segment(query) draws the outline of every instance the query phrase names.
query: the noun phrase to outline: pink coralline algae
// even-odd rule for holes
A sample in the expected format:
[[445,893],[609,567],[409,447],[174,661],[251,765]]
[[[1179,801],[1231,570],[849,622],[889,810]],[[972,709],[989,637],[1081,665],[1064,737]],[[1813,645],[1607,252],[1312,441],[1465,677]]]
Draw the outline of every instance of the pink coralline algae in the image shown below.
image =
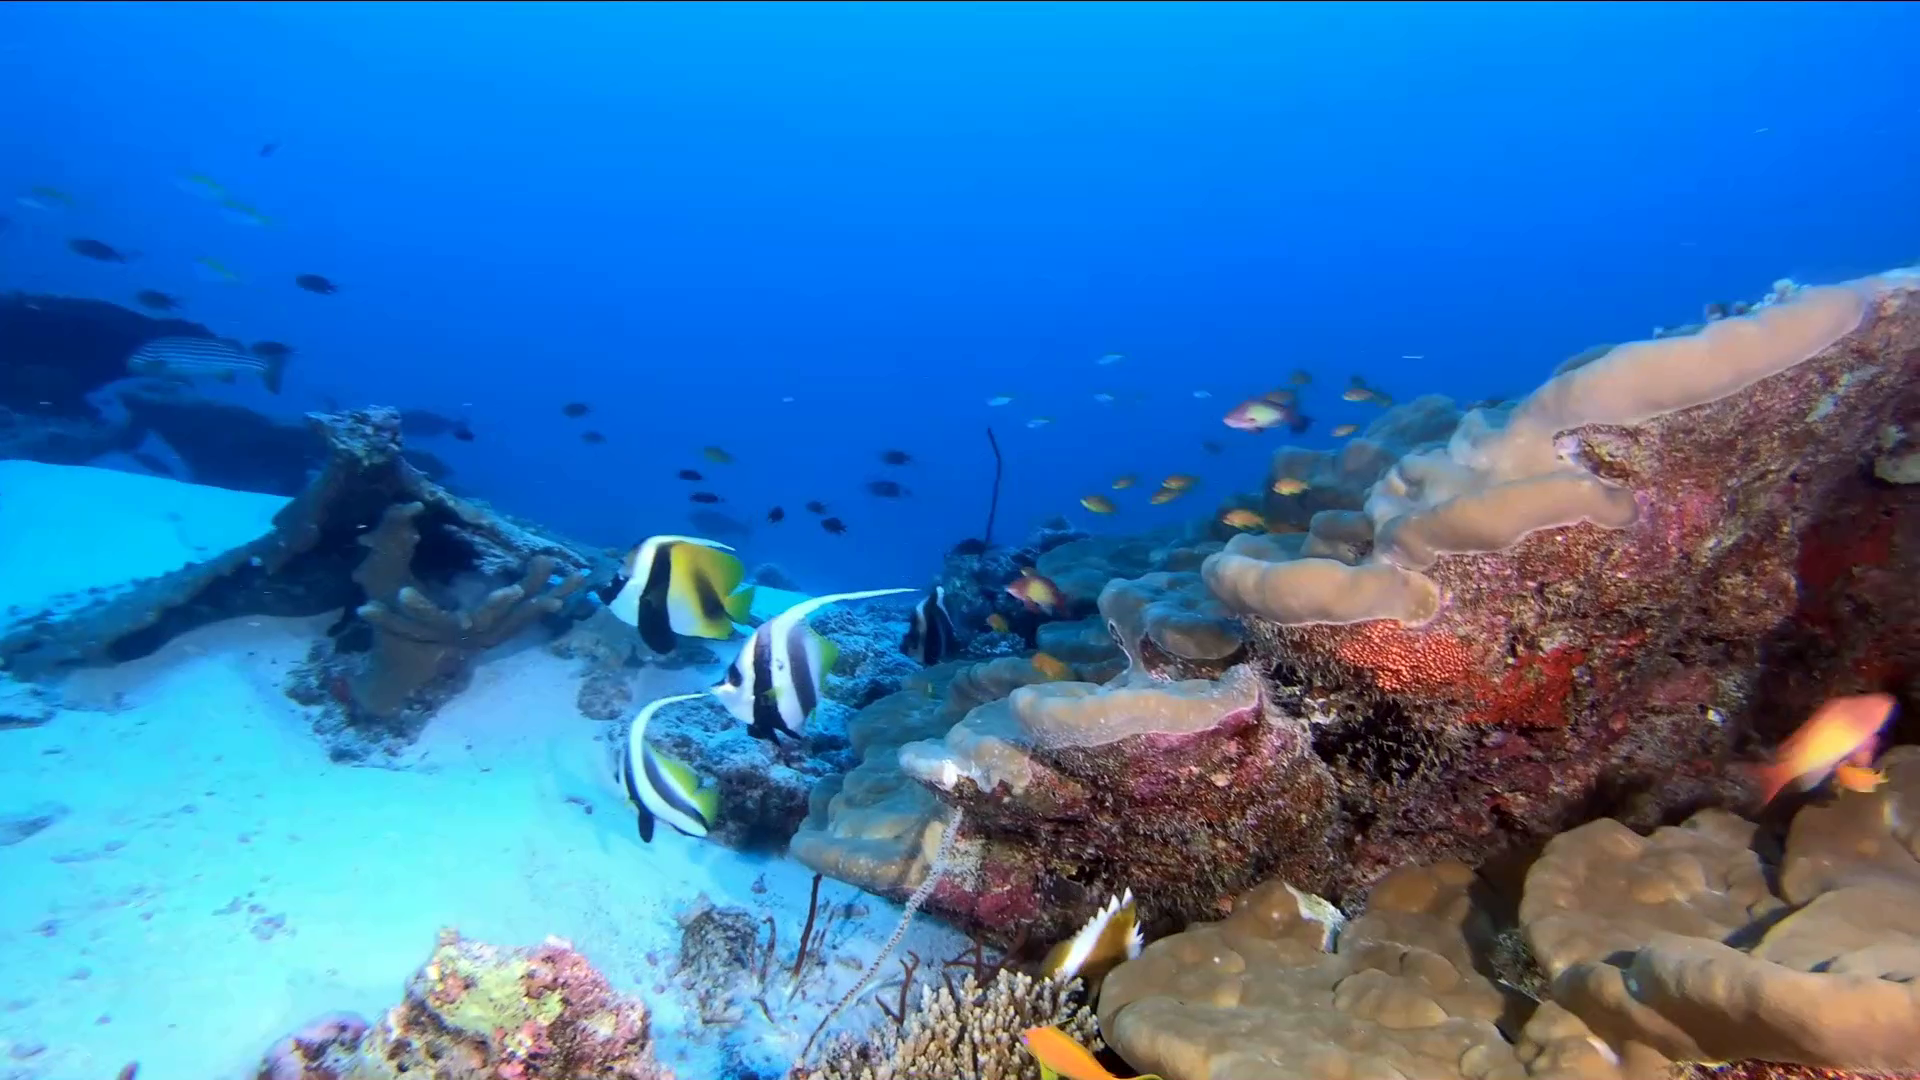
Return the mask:
[[619,996],[582,955],[564,941],[551,938],[535,948],[504,948],[463,940],[447,929],[429,962],[409,981],[405,999],[371,1024],[351,1014],[328,1014],[274,1045],[262,1060],[257,1080],[538,1080],[672,1080],[672,1074],[654,1060],[647,1009],[640,1002]]

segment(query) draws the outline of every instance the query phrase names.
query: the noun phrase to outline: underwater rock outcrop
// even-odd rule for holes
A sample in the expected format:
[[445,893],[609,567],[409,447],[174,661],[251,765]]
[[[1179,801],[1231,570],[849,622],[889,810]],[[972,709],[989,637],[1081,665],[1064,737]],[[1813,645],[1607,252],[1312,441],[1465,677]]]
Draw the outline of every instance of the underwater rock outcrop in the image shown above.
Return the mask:
[[217,336],[204,325],[180,319],[158,319],[100,300],[14,293],[0,297],[0,407],[28,415],[86,419],[95,414],[86,397],[97,388],[126,377],[128,358],[148,341],[173,336],[212,338]]
[[1302,556],[1270,536],[1238,536],[1202,568],[1210,589],[1244,621],[1279,712],[1314,717],[1314,751],[1334,773],[1341,803],[1342,880],[1324,884],[1344,894],[1419,856],[1483,857],[1604,812],[1647,826],[1697,805],[1737,805],[1746,792],[1727,768],[1733,752],[1781,736],[1823,695],[1867,689],[1909,690],[1920,661],[1920,626],[1911,589],[1862,588],[1920,571],[1920,502],[1889,484],[1868,496],[1869,461],[1883,429],[1920,420],[1920,277],[1902,273],[1805,291],[1689,336],[1627,345],[1555,377],[1518,404],[1468,412],[1446,444],[1406,454],[1370,490],[1361,521],[1318,513],[1306,541],[1322,553]]
[[[1875,478],[1872,460],[1920,422],[1920,276],[1895,274],[1793,295],[1690,336],[1628,346],[1552,379],[1525,400],[1455,414],[1425,399],[1381,419],[1382,445],[1402,446],[1356,509],[1320,509],[1307,535],[1240,535],[1223,546],[1169,538],[1162,546],[1065,544],[1047,558],[1084,596],[1103,572],[1101,610],[1131,669],[1114,682],[987,687],[940,673],[866,709],[849,727],[886,726],[851,775],[822,783],[793,852],[822,872],[896,895],[920,883],[948,805],[965,810],[955,863],[928,905],[1006,943],[1016,927],[1055,941],[1126,886],[1167,923],[1214,916],[1223,899],[1276,872],[1298,887],[1349,904],[1394,868],[1447,856],[1481,863],[1602,815],[1647,828],[1706,806],[1739,806],[1752,797],[1735,763],[1780,738],[1824,696],[1873,689],[1915,696],[1920,658],[1920,542],[1920,488]],[[1084,576],[1062,561],[1082,548],[1101,569]],[[1198,561],[1204,593],[1178,573]]]
[[[410,738],[442,699],[462,686],[468,663],[480,650],[538,619],[553,615],[597,562],[589,552],[526,527],[480,504],[453,496],[427,478],[402,455],[397,414],[385,409],[308,416],[327,452],[326,463],[306,488],[275,516],[272,531],[248,544],[158,578],[135,582],[69,614],[31,618],[0,640],[0,663],[29,679],[80,665],[113,664],[146,655],[180,633],[215,621],[247,615],[306,616],[343,608],[347,611],[288,691],[298,700],[330,708],[321,730],[337,740],[336,757],[362,757],[377,743]],[[385,550],[374,550],[364,538],[376,537]],[[562,578],[549,590],[549,574]]]
[[258,1080],[461,1080],[485,1077],[501,1080],[672,1080],[673,1074],[654,1059],[649,1012],[640,1001],[618,995],[599,972],[567,942],[552,938],[535,948],[503,948],[465,940],[446,929],[428,963],[409,981],[403,1000],[372,1022],[349,1013],[327,1014],[270,1047],[257,1072]]

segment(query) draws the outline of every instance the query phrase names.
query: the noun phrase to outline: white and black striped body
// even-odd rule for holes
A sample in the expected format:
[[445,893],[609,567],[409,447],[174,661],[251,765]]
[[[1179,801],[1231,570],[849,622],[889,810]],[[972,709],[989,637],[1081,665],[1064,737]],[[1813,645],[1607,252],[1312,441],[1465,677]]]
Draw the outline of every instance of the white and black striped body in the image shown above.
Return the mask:
[[915,591],[901,588],[828,595],[804,601],[757,627],[712,692],[735,718],[747,724],[750,736],[778,743],[778,733],[798,738],[819,700],[821,683],[838,650],[812,631],[805,621],[812,612],[832,603]]
[[915,607],[910,617],[910,625],[901,645],[902,652],[926,666],[934,665],[954,653],[957,648],[954,626],[944,603],[944,588],[936,584]]
[[646,742],[645,731],[654,714],[665,704],[699,698],[700,692],[657,699],[641,710],[630,726],[625,750],[617,759],[617,776],[638,814],[638,833],[643,842],[650,843],[653,838],[655,819],[662,820],[688,836],[706,837],[712,823],[678,778],[672,775],[669,766]]

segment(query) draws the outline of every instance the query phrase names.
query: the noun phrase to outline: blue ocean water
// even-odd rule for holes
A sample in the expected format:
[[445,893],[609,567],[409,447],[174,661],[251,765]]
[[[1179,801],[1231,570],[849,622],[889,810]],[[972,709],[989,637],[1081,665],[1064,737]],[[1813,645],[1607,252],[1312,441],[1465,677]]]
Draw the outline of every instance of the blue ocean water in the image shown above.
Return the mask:
[[[1219,414],[1298,367],[1316,375],[1314,446],[1331,424],[1368,415],[1330,392],[1358,372],[1401,398],[1437,390],[1465,400],[1520,392],[1571,351],[1696,317],[1700,302],[1761,293],[1776,276],[1828,280],[1912,259],[1920,232],[1920,115],[1910,60],[1920,12],[1913,4],[1297,4],[77,5],[17,3],[0,10],[1,189],[61,188],[76,204],[56,219],[11,205],[0,248],[5,288],[126,300],[139,287],[173,292],[218,332],[296,345],[286,394],[245,400],[278,413],[373,400],[471,418],[475,442],[437,445],[468,489],[590,541],[619,546],[683,513],[682,466],[706,470],[729,513],[757,527],[745,549],[824,589],[925,578],[939,552],[982,526],[990,465],[983,427],[995,426],[1008,460],[1000,527],[1010,535],[1057,512],[1096,532],[1177,519],[1191,508],[1132,506],[1103,521],[1075,504],[1122,472],[1193,472],[1221,487],[1250,472],[1276,439],[1224,431]],[[178,184],[206,174],[272,221],[240,225]],[[803,514],[767,527],[762,514],[825,500],[850,529],[830,537]],[[77,234],[141,253],[130,265],[90,263],[63,246]],[[589,401],[606,444],[585,446],[559,406]],[[877,500],[862,485],[884,474],[906,483],[911,499]],[[204,255],[241,275],[231,286],[195,276]],[[341,283],[331,298],[292,287],[303,271]],[[875,457],[889,447],[913,453],[913,466],[889,471]],[[707,468],[704,445],[724,446],[738,464]]]
[[[193,392],[292,422],[308,411],[381,404],[442,414],[473,436],[412,439],[453,466],[453,488],[591,545],[620,550],[650,534],[706,531],[692,513],[728,514],[745,563],[778,562],[805,594],[927,584],[957,540],[981,535],[994,467],[989,428],[1006,458],[994,539],[1013,543],[1056,514],[1097,535],[1197,522],[1260,476],[1277,445],[1330,448],[1380,407],[1340,396],[1355,375],[1402,401],[1437,391],[1463,402],[1522,395],[1571,353],[1700,319],[1704,304],[1762,297],[1777,278],[1827,283],[1920,257],[1920,4],[564,3],[0,4],[0,291],[135,303],[138,290],[165,291],[216,334],[294,345],[283,391],[201,380]],[[496,658],[422,738],[418,771],[346,768],[286,716],[283,671],[263,677],[253,649],[290,669],[330,619],[310,628],[250,625],[175,683],[148,668],[70,693],[68,713],[17,737],[53,747],[6,757],[8,788],[63,802],[8,851],[35,876],[0,909],[0,936],[65,964],[1,1032],[35,1080],[104,1075],[137,1053],[145,1080],[237,1079],[271,1039],[327,1008],[384,1009],[422,959],[437,920],[515,944],[562,931],[667,1020],[689,1023],[654,983],[692,898],[771,904],[790,942],[809,909],[804,868],[672,834],[641,847],[619,792],[588,794],[595,738],[572,704],[583,677],[541,653]],[[111,475],[117,483],[57,524],[0,507],[35,557],[0,569],[35,600],[121,581],[154,575],[257,536],[277,502]],[[186,958],[178,995],[257,992],[222,963],[243,963],[269,987],[213,1050],[186,1042],[173,1015],[108,959],[62,952],[130,943]],[[683,1076],[773,1075],[820,1017],[820,1002],[679,1058]],[[1300,373],[1300,434],[1229,430],[1222,415]],[[632,677],[635,700],[704,688],[720,670],[657,664]],[[870,905],[883,938],[897,909],[836,883],[829,904]],[[426,869],[404,877],[362,851],[398,843]],[[1197,476],[1192,497],[1148,504],[1160,476]],[[205,916],[255,919],[214,949]],[[150,902],[162,918],[82,933]],[[71,249],[83,237],[129,256],[104,262]],[[327,296],[295,285],[307,273],[338,284]],[[1119,504],[1110,516],[1081,507],[1095,493]]]

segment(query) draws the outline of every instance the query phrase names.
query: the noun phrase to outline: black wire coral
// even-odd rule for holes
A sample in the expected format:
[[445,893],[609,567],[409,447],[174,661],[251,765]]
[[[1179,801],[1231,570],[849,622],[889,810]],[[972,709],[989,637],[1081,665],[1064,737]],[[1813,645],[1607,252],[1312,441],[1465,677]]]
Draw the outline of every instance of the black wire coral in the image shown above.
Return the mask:
[[421,538],[417,520],[426,508],[420,501],[388,506],[376,527],[358,539],[370,551],[352,575],[368,597],[356,613],[372,630],[372,653],[350,686],[353,703],[370,716],[386,718],[398,715],[426,688],[462,676],[475,655],[507,641],[536,622],[561,610],[568,599],[586,583],[586,576],[575,571],[554,582],[555,560],[542,554],[529,558],[519,581],[490,591],[469,609],[445,606],[431,598],[415,578],[411,564]]

